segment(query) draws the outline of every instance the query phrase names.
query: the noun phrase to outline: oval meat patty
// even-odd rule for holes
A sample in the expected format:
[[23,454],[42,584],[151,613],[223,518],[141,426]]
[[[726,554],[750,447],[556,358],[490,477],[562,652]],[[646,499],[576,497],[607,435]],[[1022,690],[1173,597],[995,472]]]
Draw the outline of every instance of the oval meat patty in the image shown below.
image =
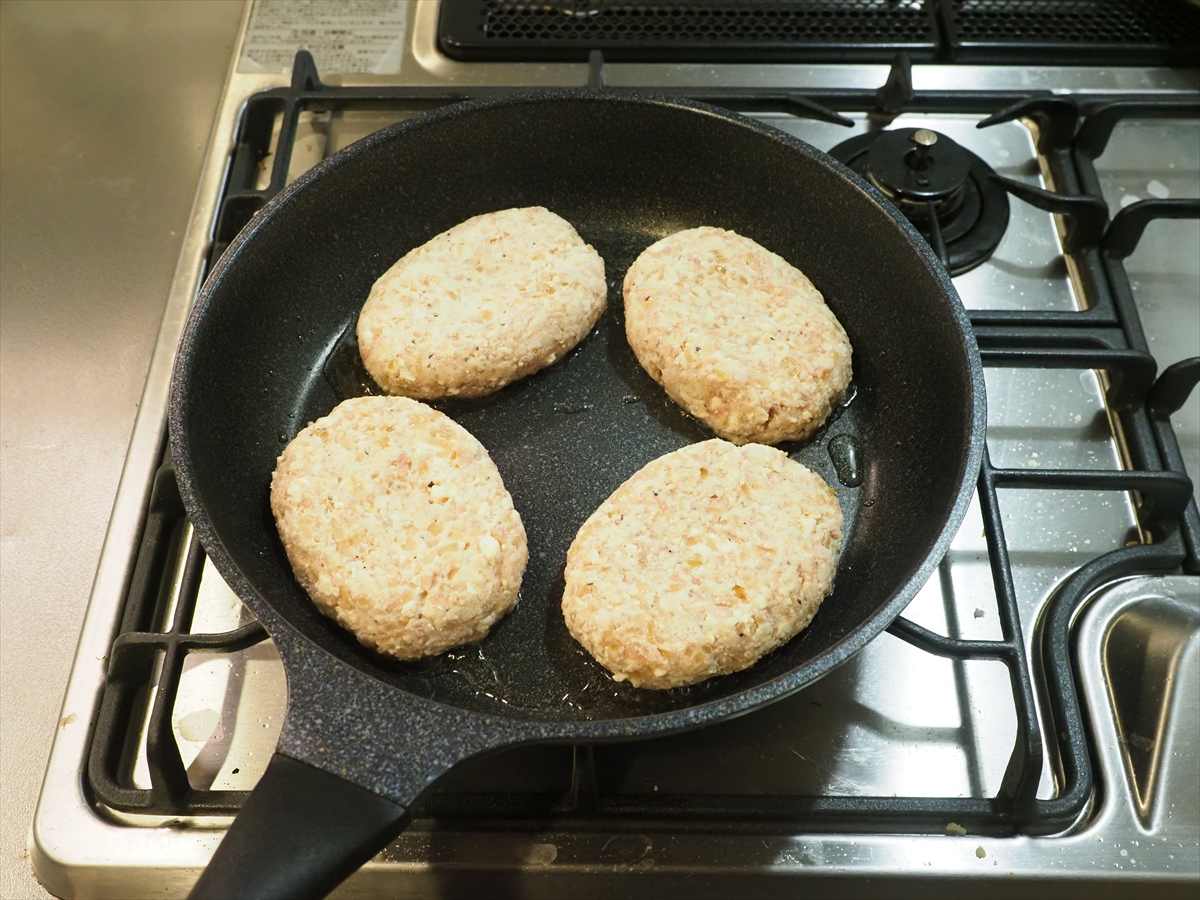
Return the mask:
[[318,607],[372,649],[403,659],[420,658],[481,639],[515,604],[527,560],[526,532],[500,475],[482,444],[449,417],[417,401],[395,397],[366,397],[343,401],[328,415],[305,427],[281,453],[272,479],[270,501],[279,534],[296,577]]
[[568,551],[562,607],[567,629],[617,680],[648,688],[670,688],[745,669],[804,629],[831,590],[841,546],[842,516],[834,491],[817,475],[779,451],[762,445],[738,446],[716,439],[685,447],[650,462],[620,486],[584,523]]
[[466,220],[407,253],[376,281],[357,321],[357,345],[367,371],[387,393],[423,399],[487,395],[558,360],[586,336],[604,310],[607,292],[603,261],[566,220],[539,206],[487,213]]
[[805,439],[820,427],[844,394],[851,380],[851,346],[845,331],[818,291],[801,271],[746,237],[719,228],[703,227],[677,232],[651,245],[630,267],[623,282],[626,336],[641,365],[681,407],[730,441],[769,443]]

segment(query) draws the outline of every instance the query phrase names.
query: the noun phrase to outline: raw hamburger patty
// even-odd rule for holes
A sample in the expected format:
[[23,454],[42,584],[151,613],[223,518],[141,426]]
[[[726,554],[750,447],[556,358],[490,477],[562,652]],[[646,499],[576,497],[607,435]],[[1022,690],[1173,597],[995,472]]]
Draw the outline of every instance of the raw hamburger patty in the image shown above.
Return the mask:
[[590,330],[606,307],[606,285],[603,261],[566,220],[541,207],[504,210],[472,217],[406,254],[376,281],[357,321],[357,340],[365,368],[387,393],[426,399],[454,396],[483,396],[553,363],[576,345]]
[[841,545],[842,515],[834,492],[820,477],[776,449],[754,444],[739,447],[717,438],[683,448],[653,460],[616,489],[585,522],[568,551],[562,609],[569,632],[619,681],[646,688],[672,688],[747,668],[805,628],[832,587]]
[[844,329],[807,277],[784,259],[737,233],[707,226],[677,232],[650,246],[630,267],[623,282],[626,336],[641,365],[679,405],[729,441],[770,443],[803,439],[819,428],[842,397],[851,380],[851,346]]
[[271,486],[271,509],[296,578],[321,610],[349,630],[365,645],[403,659],[419,658],[483,638],[493,624],[514,606],[528,557],[523,523],[487,451],[473,436],[444,414],[406,398],[366,397],[343,401],[329,415],[310,424],[293,439],[278,459]]

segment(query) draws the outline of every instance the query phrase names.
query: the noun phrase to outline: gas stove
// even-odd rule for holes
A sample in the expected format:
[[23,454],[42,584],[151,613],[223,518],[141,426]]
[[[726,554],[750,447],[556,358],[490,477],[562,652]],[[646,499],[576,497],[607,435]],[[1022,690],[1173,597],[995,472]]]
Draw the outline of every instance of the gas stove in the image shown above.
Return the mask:
[[[987,455],[974,503],[938,573],[890,631],[822,682],[775,706],[709,730],[632,745],[521,748],[462,765],[422,799],[411,827],[340,889],[344,897],[455,896],[479,891],[526,896],[776,896],[784,890],[855,896],[1048,891],[1081,898],[1103,890],[1191,893],[1200,883],[1200,527],[1193,485],[1200,480],[1200,316],[1200,75],[1195,69],[913,64],[903,55],[886,64],[611,62],[594,49],[586,62],[461,62],[439,44],[438,4],[380,2],[371,15],[330,9],[300,27],[270,3],[251,6],[217,120],[138,416],[33,828],[33,854],[39,879],[57,896],[128,898],[184,896],[268,761],[281,725],[287,690],[273,644],[207,561],[186,520],[163,446],[171,362],[188,308],[208,268],[252,215],[296,175],[365,134],[434,106],[525,87],[568,86],[686,96],[737,109],[810,142],[863,173],[911,217],[953,274],[982,350],[988,391]],[[290,76],[274,70],[302,40],[314,48],[295,57]],[[346,74],[318,74],[324,56]],[[462,678],[481,671],[464,656]]]

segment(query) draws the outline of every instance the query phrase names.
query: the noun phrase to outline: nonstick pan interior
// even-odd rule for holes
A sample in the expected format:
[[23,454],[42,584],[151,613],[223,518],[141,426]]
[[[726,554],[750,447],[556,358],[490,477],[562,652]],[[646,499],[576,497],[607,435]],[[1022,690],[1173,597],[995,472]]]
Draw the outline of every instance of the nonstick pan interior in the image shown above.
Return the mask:
[[[732,695],[798,669],[818,678],[843,656],[844,639],[866,628],[881,629],[919,586],[913,579],[941,538],[959,496],[981,410],[976,397],[977,360],[951,288],[911,230],[825,156],[766,129],[688,106],[575,95],[476,106],[467,116],[446,110],[369,137],[301,183],[252,222],[212,275],[181,347],[171,429],[186,489],[204,511],[197,526],[224,575],[241,585],[252,608],[264,603],[309,639],[378,680],[451,705],[519,718],[588,720],[622,718],[676,710]],[[711,436],[705,427],[683,414],[638,366],[624,338],[620,287],[626,268],[647,245],[675,230],[700,225],[730,227],[779,253],[808,274],[843,323],[854,346],[854,398],[813,441],[784,448],[835,486],[847,518],[846,546],[834,592],[806,632],[746,672],[671,692],[641,691],[614,682],[569,638],[559,610],[565,552],[580,524],[621,481],[660,454]],[[609,310],[579,349],[552,367],[485,400],[439,404],[489,448],[525,522],[531,551],[519,605],[482,643],[416,665],[394,662],[369,652],[318,612],[292,577],[266,501],[275,458],[295,432],[342,400],[371,387],[356,365],[352,323],[374,280],[400,255],[472,214],[541,204],[570,220],[606,261]],[[828,449],[834,437],[855,444],[860,485],[842,485]]]

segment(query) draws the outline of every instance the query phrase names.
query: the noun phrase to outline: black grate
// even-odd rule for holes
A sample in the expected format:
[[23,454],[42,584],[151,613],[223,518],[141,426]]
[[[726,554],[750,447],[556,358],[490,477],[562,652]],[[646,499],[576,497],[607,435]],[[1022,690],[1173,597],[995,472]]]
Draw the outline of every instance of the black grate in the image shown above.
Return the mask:
[[[519,748],[520,762],[506,765],[491,758],[457,768],[423,799],[418,814],[441,819],[440,828],[458,821],[491,820],[513,828],[644,828],[647,821],[669,820],[676,827],[755,833],[766,825],[776,830],[940,833],[951,820],[978,834],[1050,834],[1070,827],[1096,792],[1089,737],[1077,694],[1069,631],[1074,614],[1095,588],[1126,575],[1200,569],[1200,519],[1168,416],[1195,385],[1200,359],[1173,366],[1157,378],[1122,263],[1152,216],[1200,217],[1200,199],[1173,206],[1128,207],[1105,227],[1087,212],[1100,190],[1091,160],[1101,154],[1112,125],[1124,116],[1200,116],[1197,99],[1153,101],[1091,97],[1082,107],[1064,98],[961,91],[906,93],[846,90],[821,94],[821,102],[843,111],[877,111],[886,95],[898,111],[1000,112],[984,122],[1029,117],[1039,121],[1040,148],[1065,194],[1013,194],[1018,200],[1058,211],[1068,222],[1068,250],[1094,304],[1080,312],[970,311],[985,367],[1105,370],[1109,405],[1118,416],[1129,452],[1130,470],[997,469],[986,456],[977,484],[1002,640],[969,640],[941,635],[900,617],[889,633],[928,653],[957,660],[996,660],[1009,670],[1017,728],[1006,776],[996,797],[918,797],[620,794],[602,774],[623,765],[628,746]],[[267,637],[255,622],[219,635],[190,632],[204,557],[196,542],[186,550],[174,613],[163,626],[172,589],[172,559],[182,545],[186,524],[173,473],[167,465],[158,474],[88,753],[86,787],[96,800],[115,810],[163,815],[201,815],[234,812],[247,793],[191,786],[170,723],[184,657],[190,652],[235,652]],[[1134,492],[1140,497],[1139,518],[1154,542],[1125,547],[1094,558],[1068,578],[1048,601],[1037,624],[1037,662],[1027,656],[1000,508],[1004,491],[1011,489]],[[260,206],[285,183],[300,113],[315,108],[407,108],[459,101],[468,93],[438,88],[323,86],[307,53],[300,53],[290,86],[252,96],[245,108],[222,201],[211,259],[215,259],[245,221],[239,211]],[[771,108],[836,122],[838,116],[814,100],[773,92],[709,89],[701,99],[740,108]],[[1044,762],[1043,733],[1052,743],[1062,771],[1055,797],[1037,797]],[[147,721],[148,789],[132,784],[131,759],[142,720]],[[269,188],[255,188],[255,166],[275,150]],[[277,112],[284,117],[274,148],[268,123]],[[603,84],[602,65],[595,63],[591,82]],[[487,96],[498,89],[471,89],[470,96]],[[912,83],[896,72],[895,83]]]
[[611,0],[551,0],[539,3],[510,0],[465,0],[442,5],[439,26],[440,45],[449,56],[466,60],[526,59],[586,59],[589,50],[602,50],[609,59],[775,60],[864,59],[889,60],[897,50],[906,50],[917,59],[932,59],[938,43],[935,21],[926,0],[814,0],[783,2],[736,0],[724,2],[615,2]]
[[943,23],[954,59],[969,62],[1094,62],[1102,64],[1194,63],[1200,56],[1200,9],[1184,0],[942,0]]

